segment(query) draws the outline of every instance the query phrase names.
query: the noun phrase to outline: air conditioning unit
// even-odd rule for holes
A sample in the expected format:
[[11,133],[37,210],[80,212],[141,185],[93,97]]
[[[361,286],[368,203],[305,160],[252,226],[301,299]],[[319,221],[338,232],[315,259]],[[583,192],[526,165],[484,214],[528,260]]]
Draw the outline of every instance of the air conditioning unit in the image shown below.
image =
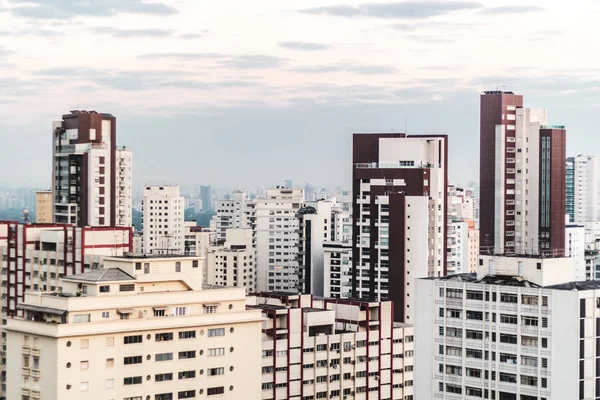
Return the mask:
[[376,380],[379,380],[379,376],[374,376],[375,381]]

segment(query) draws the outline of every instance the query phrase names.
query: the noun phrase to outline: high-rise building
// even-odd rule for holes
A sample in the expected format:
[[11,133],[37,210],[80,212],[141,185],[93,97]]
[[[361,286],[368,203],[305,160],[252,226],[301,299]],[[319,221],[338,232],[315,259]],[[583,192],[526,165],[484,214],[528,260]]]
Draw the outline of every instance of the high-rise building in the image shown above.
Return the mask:
[[586,268],[585,255],[586,246],[585,239],[585,226],[581,225],[570,224],[566,225],[565,234],[565,245],[564,256],[572,258],[574,267],[574,275],[572,280],[577,281],[596,279],[594,277],[593,271]]
[[523,108],[523,97],[510,92],[490,91],[481,95],[480,184],[481,207],[480,214],[480,247],[483,254],[525,253],[540,254],[562,254],[564,250],[565,232],[565,187],[566,173],[565,169],[566,133],[564,126],[546,125],[546,110]]
[[257,199],[255,208],[256,222],[255,228],[256,244],[257,290],[262,291],[277,291],[296,292],[299,284],[299,263],[297,259],[298,254],[299,230],[298,220],[295,215],[301,207],[304,200],[303,191],[299,189],[276,188],[268,190],[265,198]]
[[394,300],[395,321],[412,322],[413,281],[418,277],[439,276],[446,274],[447,253],[448,137],[443,135],[369,134],[355,134],[353,140],[353,212],[352,289],[353,297],[376,300]]
[[213,209],[212,191],[212,187],[210,186],[200,186],[200,198],[202,201],[203,210],[206,211],[212,211]]
[[211,244],[215,243],[215,232],[207,228],[198,227],[197,221],[185,221],[184,224],[185,228],[184,237],[184,255],[192,255],[199,256],[204,258]]
[[227,229],[253,229],[255,224],[255,218],[254,213],[256,201],[249,199],[246,192],[238,190],[232,193],[231,199],[227,200],[216,200],[216,241],[221,242],[226,239],[226,233]]
[[22,306],[26,316],[9,318],[6,328],[9,356],[7,365],[8,399],[36,399],[61,400],[151,399],[156,400],[201,398],[214,396],[224,399],[261,399],[261,312],[247,309],[244,289],[207,286],[193,278],[193,261],[177,263],[168,258],[159,267],[137,268],[137,262],[118,262],[103,269],[63,278],[62,292],[28,292]]
[[77,110],[63,116],[61,121],[53,122],[53,166],[52,170],[53,210],[53,221],[57,223],[70,223],[80,227],[89,226],[131,226],[131,209],[132,205],[131,192],[131,153],[125,149],[117,149],[116,118],[111,114]]
[[343,242],[324,242],[323,249],[324,266],[323,270],[324,282],[324,297],[329,298],[352,298],[352,240]]
[[416,388],[419,399],[456,399],[477,398],[521,400],[533,400],[592,399],[596,398],[598,377],[596,355],[600,348],[597,337],[598,305],[600,301],[600,285],[594,281],[573,282],[573,264],[570,258],[537,257],[529,255],[523,256],[481,256],[478,274],[462,274],[416,281],[416,294],[415,351],[418,357],[415,363]]
[[253,233],[251,229],[228,229],[226,233],[226,238],[225,242],[219,245],[210,247],[207,256],[207,266],[205,276],[205,283],[234,287],[244,287],[248,293],[256,291],[256,267],[255,252],[253,246]]
[[52,191],[36,191],[36,223],[53,223]]
[[185,248],[184,233],[185,229],[184,214],[184,199],[180,194],[178,185],[170,186],[146,186],[144,190],[143,209],[143,252],[146,254],[185,254]]
[[248,299],[249,308],[261,310],[265,319],[263,329],[262,364],[262,399],[413,399],[414,338],[412,325],[393,322],[393,304],[389,302],[373,302],[330,299],[318,300],[309,295],[299,295],[275,293],[261,293]]
[[597,157],[582,155],[567,158],[566,165],[566,212],[569,217],[569,222],[579,224],[584,224],[598,221],[598,192],[599,188],[598,181],[598,161]]

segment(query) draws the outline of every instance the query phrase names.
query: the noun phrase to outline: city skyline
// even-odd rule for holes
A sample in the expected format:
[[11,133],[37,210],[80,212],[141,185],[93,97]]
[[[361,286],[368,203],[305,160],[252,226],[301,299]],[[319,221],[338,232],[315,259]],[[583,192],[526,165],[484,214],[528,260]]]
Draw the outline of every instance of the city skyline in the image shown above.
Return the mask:
[[[596,104],[598,60],[593,54],[575,51],[572,44],[585,39],[600,9],[600,4],[588,1],[576,9],[565,4],[548,4],[536,0],[510,7],[501,1],[393,2],[370,3],[326,1],[286,2],[285,6],[268,0],[231,7],[223,4],[183,1],[72,6],[67,2],[52,4],[33,0],[30,5],[4,0],[0,4],[1,39],[0,60],[3,124],[0,136],[10,151],[0,164],[5,170],[23,163],[20,154],[28,154],[27,165],[5,180],[10,184],[27,181],[38,186],[49,186],[49,177],[43,172],[52,158],[44,144],[50,143],[50,122],[72,109],[86,109],[112,113],[120,120],[117,129],[123,145],[129,145],[137,155],[136,186],[159,180],[181,183],[227,184],[232,186],[261,185],[291,179],[296,182],[317,178],[316,185],[350,184],[351,134],[356,131],[401,132],[407,126],[409,134],[449,134],[450,180],[461,185],[479,179],[472,165],[477,152],[479,92],[498,87],[527,95],[531,107],[546,106],[553,123],[560,120],[570,131],[567,154],[579,154],[600,144],[593,132]],[[510,57],[495,57],[496,48],[510,42]],[[512,21],[510,34],[502,29],[508,17]]]

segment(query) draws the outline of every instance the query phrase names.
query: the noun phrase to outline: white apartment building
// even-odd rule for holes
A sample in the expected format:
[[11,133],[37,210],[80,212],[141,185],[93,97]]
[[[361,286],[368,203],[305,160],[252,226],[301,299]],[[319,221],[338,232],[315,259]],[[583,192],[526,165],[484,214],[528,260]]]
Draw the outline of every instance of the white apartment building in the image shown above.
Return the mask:
[[344,242],[323,242],[323,253],[324,263],[323,274],[325,283],[323,296],[326,298],[350,298],[352,295],[351,291],[352,281],[352,241]]
[[117,167],[116,168],[116,188],[117,192],[116,201],[116,214],[115,226],[121,226],[128,227],[132,226],[132,157],[133,157],[132,153],[128,148],[119,146],[115,151]]
[[186,272],[192,265],[183,262],[177,271],[175,261],[167,268],[162,263],[156,272],[152,265],[149,272],[137,270],[134,263],[85,273],[63,278],[63,292],[28,293],[21,306],[26,316],[9,318],[6,328],[8,345],[7,381],[9,381],[7,399],[81,400],[132,399],[168,400],[193,398],[260,399],[261,312],[246,309],[244,289],[204,286]]
[[451,222],[448,227],[448,237],[447,268],[447,273],[450,274],[469,272],[469,223],[466,221]]
[[586,248],[585,239],[585,227],[583,226],[570,224],[572,225],[566,225],[565,234],[565,252],[564,256],[573,258],[574,268],[574,275],[572,279],[574,281],[579,281],[588,279],[592,279],[591,276],[587,277],[588,273],[586,269],[585,252]]
[[210,229],[199,227],[196,221],[184,221],[185,232],[184,233],[184,253],[187,255],[192,255],[205,257],[209,248],[215,241],[216,233]]
[[419,316],[415,323],[415,351],[419,356],[415,363],[416,391],[421,399],[449,399],[484,398],[506,400],[596,399],[596,351],[600,351],[597,343],[596,320],[600,313],[600,284],[588,281],[572,282],[573,262],[571,258],[496,257],[482,256],[477,274],[466,274],[418,280],[416,284],[417,301],[416,312]]
[[257,199],[255,208],[256,222],[255,228],[257,280],[257,291],[279,291],[296,292],[299,284],[299,264],[297,259],[299,238],[299,227],[296,214],[301,207],[304,200],[303,191],[299,189],[291,189],[277,188],[268,190],[265,198]]
[[279,293],[263,293],[248,299],[249,309],[260,309],[266,319],[263,323],[262,374],[262,400],[297,399],[353,399],[412,400],[414,380],[413,373],[413,326],[393,322],[393,307],[391,302],[369,302],[334,300],[315,300],[311,295],[283,295]]
[[354,195],[353,224],[354,241],[352,253],[353,270],[352,289],[353,297],[394,301],[395,321],[412,322],[414,307],[414,280],[423,277],[444,275],[447,267],[447,166],[448,136],[391,134],[354,134],[353,161],[353,191]]
[[256,272],[255,251],[253,247],[253,234],[251,229],[227,229],[225,242],[219,245],[210,247],[206,256],[207,264],[205,275],[205,283],[220,285],[231,287],[241,287],[246,289],[246,292],[251,293],[256,291]]
[[578,155],[574,157],[567,158],[567,163],[572,163],[573,173],[573,187],[572,191],[573,195],[573,209],[570,216],[570,221],[579,224],[584,224],[598,221],[598,192],[599,188],[598,181],[598,161],[597,157],[585,155]]
[[298,292],[322,297],[324,293],[325,278],[324,273],[324,257],[323,246],[325,241],[330,240],[334,233],[335,227],[332,218],[332,208],[335,204],[329,201],[317,201],[315,202],[307,202],[301,207],[296,215],[298,220],[299,232],[298,254],[299,270],[299,285],[297,288]]
[[226,233],[227,229],[235,228],[250,229],[254,228],[254,219],[255,201],[249,199],[247,193],[238,190],[234,192],[229,200],[220,200],[216,201],[216,227],[217,241],[224,241],[226,238]]
[[476,221],[470,221],[474,225],[469,225],[468,236],[468,272],[476,272],[477,270],[478,261],[480,245],[479,234],[479,229],[477,228]]
[[132,156],[131,152],[124,148],[116,148],[116,118],[110,114],[93,111],[76,110],[63,116],[61,121],[53,122],[52,128],[53,142],[53,157],[52,180],[54,222],[75,224],[80,227],[89,226],[131,226],[132,200],[131,196]]
[[143,252],[146,254],[185,254],[185,247],[184,234],[185,230],[184,215],[184,200],[180,193],[178,184],[171,186],[146,186],[144,190],[143,203]]

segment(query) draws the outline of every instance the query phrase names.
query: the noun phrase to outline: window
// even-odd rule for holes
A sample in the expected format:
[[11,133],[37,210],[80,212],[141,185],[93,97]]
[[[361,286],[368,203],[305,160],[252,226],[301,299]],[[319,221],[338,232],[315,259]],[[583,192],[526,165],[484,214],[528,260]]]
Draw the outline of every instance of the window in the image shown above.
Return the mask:
[[83,392],[87,392],[89,388],[89,383],[86,381],[80,383],[80,391]]
[[217,311],[217,306],[215,305],[205,305],[204,308],[204,314],[215,314]]
[[537,306],[538,304],[538,296],[527,295],[523,295],[521,296],[522,300],[522,304],[527,305]]
[[142,356],[127,356],[129,357],[124,357],[124,365],[126,365],[137,364],[142,363]]
[[466,330],[466,338],[469,339],[479,340],[483,340],[483,333],[480,331],[470,330]]
[[124,344],[128,344],[141,343],[142,341],[142,335],[135,335],[131,336],[125,336],[124,339]]
[[85,349],[89,348],[89,339],[81,339],[80,343],[80,347],[81,349]]
[[500,337],[500,342],[502,343],[517,344],[517,337],[516,335],[506,334],[502,334],[501,332]]
[[500,296],[500,300],[501,302],[510,303],[517,303],[518,301],[518,296],[514,294],[501,293]]
[[462,289],[452,289],[448,288],[446,291],[446,297],[449,298],[458,298],[462,299],[463,295],[463,293]]
[[511,364],[517,364],[517,356],[512,354],[510,354],[500,353],[500,362]]
[[220,368],[209,368],[207,371],[207,376],[211,376],[222,375],[224,374],[224,368],[222,367],[218,367]]
[[134,377],[125,377],[123,383],[125,385],[132,385],[141,384],[142,382],[142,376],[138,376]]
[[223,336],[225,335],[225,329],[223,328],[215,328],[213,329],[208,329],[208,337]]
[[126,292],[135,291],[135,284],[121,284],[123,285],[119,285],[119,291],[122,292]]
[[524,385],[533,386],[537,386],[537,377],[536,377],[521,375],[521,384]]
[[196,371],[194,370],[190,370],[188,371],[180,371],[178,374],[178,379],[188,379],[195,378],[196,374]]
[[158,382],[169,381],[173,380],[173,374],[171,373],[163,373],[159,374],[155,374],[155,382]]
[[469,300],[483,300],[483,292],[477,291],[467,290],[466,297]]
[[481,371],[480,369],[470,368],[466,368],[465,371],[465,375],[469,377],[480,378],[481,378]]
[[114,379],[106,379],[105,382],[105,388],[109,389],[114,388]]
[[113,368],[114,366],[114,358],[107,358],[106,361],[106,368]]
[[482,357],[482,351],[480,350],[470,349],[466,349],[466,357],[468,358],[472,358],[481,359]]
[[502,371],[499,375],[499,381],[504,382],[515,383],[517,382],[516,377],[516,375],[514,374],[502,373]]
[[536,367],[538,366],[538,361],[537,357],[523,356],[521,356],[521,365]]
[[188,359],[195,358],[196,356],[196,352],[194,351],[180,351],[178,355],[178,358],[181,359]]
[[157,353],[159,354],[155,354],[155,361],[159,362],[162,361],[168,361],[173,360],[173,353]]
[[113,347],[114,345],[114,337],[107,337],[106,340],[106,346],[109,347]]
[[164,317],[166,314],[166,310],[164,309],[154,309],[154,317]]
[[536,317],[532,317],[522,316],[521,319],[521,324],[527,326],[538,326],[538,318]]
[[192,339],[196,337],[196,331],[181,331],[183,332],[179,332],[179,339]]
[[207,394],[208,396],[222,394],[224,393],[224,387],[222,386],[218,387],[207,388]]
[[538,345],[538,338],[534,337],[522,336],[521,339],[521,344],[522,346],[531,347],[537,347]]
[[108,285],[103,285],[99,287],[99,292],[102,293],[106,293],[110,292],[110,286]]
[[446,312],[446,316],[449,318],[461,318],[461,311],[459,310],[451,309],[447,309]]
[[182,391],[178,392],[178,399],[182,399],[195,398],[196,396],[196,391],[194,390],[188,390],[186,391]]
[[458,347],[448,346],[446,346],[446,355],[453,356],[457,356],[461,357],[462,355],[462,348]]
[[221,348],[214,348],[208,349],[207,355],[209,356],[207,357],[222,356],[225,354],[225,350],[222,346]]
[[164,394],[159,394],[155,395],[155,400],[173,400],[173,394],[171,393],[162,393]]
[[175,307],[175,315],[178,316],[183,316],[188,315],[188,307]]
[[80,364],[80,370],[88,370],[89,368],[89,361],[81,361]]
[[102,312],[102,318],[109,318],[110,314],[109,312],[105,311],[106,312]]
[[467,310],[466,315],[467,319],[474,320],[483,320],[483,313],[478,311],[471,311]]
[[462,329],[458,328],[452,328],[448,327],[447,329],[446,327],[446,336],[451,337],[455,337],[459,338],[462,337]]
[[509,315],[501,314],[500,317],[500,321],[501,323],[512,324],[517,324],[518,321],[517,316],[513,315]]
[[81,323],[90,322],[90,314],[80,314],[78,315],[74,315],[73,318],[73,323]]
[[167,333],[159,333],[155,334],[155,341],[160,342],[164,341],[168,341],[173,340],[173,333],[171,332]]
[[461,394],[462,394],[462,388],[463,387],[454,385],[448,384],[446,384],[446,392],[450,393]]
[[446,365],[446,374],[451,375],[463,376],[462,375],[462,367],[458,366],[448,365]]

